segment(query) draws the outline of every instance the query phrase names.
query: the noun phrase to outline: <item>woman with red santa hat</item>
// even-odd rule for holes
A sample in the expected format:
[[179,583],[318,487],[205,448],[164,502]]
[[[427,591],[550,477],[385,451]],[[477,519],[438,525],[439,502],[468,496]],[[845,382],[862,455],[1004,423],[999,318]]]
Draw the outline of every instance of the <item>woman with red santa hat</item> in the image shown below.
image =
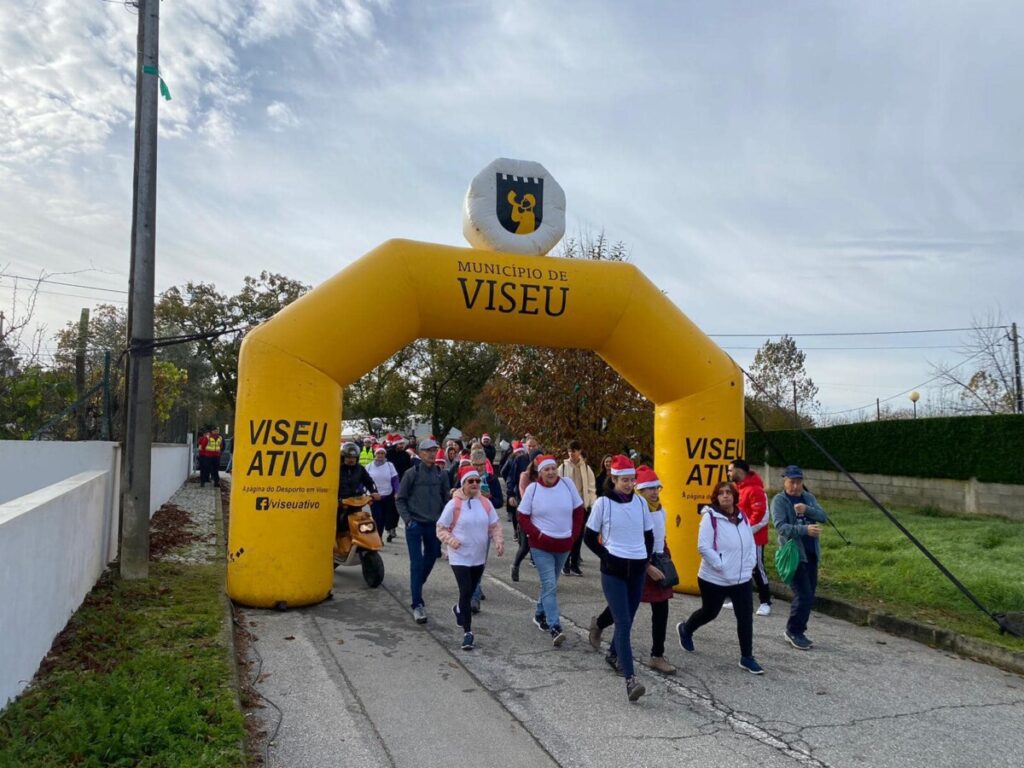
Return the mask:
[[543,631],[549,632],[555,647],[561,646],[566,638],[561,628],[557,592],[557,583],[575,538],[582,528],[585,510],[583,502],[574,484],[558,475],[558,463],[552,455],[539,455],[535,460],[538,476],[524,491],[518,508],[519,528],[526,534],[540,581],[540,591],[535,611],[534,624]]
[[654,524],[650,509],[643,497],[635,493],[636,470],[632,461],[624,455],[615,455],[612,460],[607,494],[596,501],[586,526],[584,542],[599,557],[603,592],[614,620],[615,630],[613,643],[614,655],[625,678],[627,697],[630,702],[635,702],[646,692],[644,686],[636,679],[630,637],[633,621],[640,602],[654,545]]
[[[661,585],[666,574],[650,563],[644,583],[641,602],[650,604],[652,612],[652,647],[647,667],[667,675],[675,674],[676,670],[664,657],[669,613],[669,601],[673,594],[672,588]],[[661,482],[653,469],[645,464],[637,468],[635,491],[647,501],[654,524],[653,534],[654,538],[653,553],[671,557],[665,540],[666,528],[666,513],[660,499]],[[603,629],[613,625],[614,621],[610,608],[606,607],[602,614],[591,619],[589,639],[592,646],[599,651]],[[616,649],[613,642],[606,659],[613,668],[618,669]]]
[[502,527],[491,501],[481,495],[481,476],[475,468],[468,466],[460,470],[460,485],[444,508],[437,523],[437,537],[448,546],[448,558],[459,588],[459,601],[452,609],[457,623],[463,630],[462,650],[474,649],[471,602],[473,594],[482,577],[487,557],[489,541],[493,539],[498,557],[503,556],[504,548]]

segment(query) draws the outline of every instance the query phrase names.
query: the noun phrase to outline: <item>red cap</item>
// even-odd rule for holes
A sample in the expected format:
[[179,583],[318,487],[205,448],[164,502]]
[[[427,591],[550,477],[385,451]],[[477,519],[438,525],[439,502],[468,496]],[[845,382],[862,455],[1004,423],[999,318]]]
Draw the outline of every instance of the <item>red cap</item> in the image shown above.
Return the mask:
[[610,473],[613,476],[632,476],[636,474],[635,464],[627,456],[620,454],[613,456]]
[[653,469],[646,465],[641,465],[636,472],[636,488],[638,489],[661,487],[661,482]]
[[549,455],[544,455],[536,457],[536,464],[538,471],[548,466],[557,466],[557,462],[553,456]]

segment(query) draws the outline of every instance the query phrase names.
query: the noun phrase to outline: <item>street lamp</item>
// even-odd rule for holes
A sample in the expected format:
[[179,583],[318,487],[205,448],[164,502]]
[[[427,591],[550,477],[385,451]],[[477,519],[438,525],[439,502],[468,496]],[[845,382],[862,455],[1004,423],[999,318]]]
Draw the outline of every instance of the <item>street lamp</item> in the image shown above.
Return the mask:
[[916,420],[916,404],[920,397],[919,393],[916,391],[912,391],[909,396],[909,398],[913,404],[913,409],[914,417]]

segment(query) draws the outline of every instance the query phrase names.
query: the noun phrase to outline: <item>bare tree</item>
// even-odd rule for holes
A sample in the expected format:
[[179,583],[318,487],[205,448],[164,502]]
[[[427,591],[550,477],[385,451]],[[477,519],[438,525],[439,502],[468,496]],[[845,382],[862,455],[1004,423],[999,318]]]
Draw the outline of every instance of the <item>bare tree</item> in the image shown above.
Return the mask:
[[955,415],[1003,414],[1015,412],[1015,383],[1013,349],[1009,324],[998,311],[972,319],[972,326],[963,345],[955,351],[961,359],[953,363],[931,363],[933,370],[940,379],[946,407]]

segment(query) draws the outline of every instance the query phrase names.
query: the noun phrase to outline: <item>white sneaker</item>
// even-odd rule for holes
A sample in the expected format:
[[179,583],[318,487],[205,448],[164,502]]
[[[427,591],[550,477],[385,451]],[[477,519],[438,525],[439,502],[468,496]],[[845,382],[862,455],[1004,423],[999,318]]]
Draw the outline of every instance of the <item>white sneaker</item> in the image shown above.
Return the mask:
[[759,607],[756,612],[756,615],[761,616],[769,616],[771,613],[771,604],[767,603],[761,603]]
[[733,602],[730,600],[726,600],[723,604],[723,609],[732,609],[733,607]]

